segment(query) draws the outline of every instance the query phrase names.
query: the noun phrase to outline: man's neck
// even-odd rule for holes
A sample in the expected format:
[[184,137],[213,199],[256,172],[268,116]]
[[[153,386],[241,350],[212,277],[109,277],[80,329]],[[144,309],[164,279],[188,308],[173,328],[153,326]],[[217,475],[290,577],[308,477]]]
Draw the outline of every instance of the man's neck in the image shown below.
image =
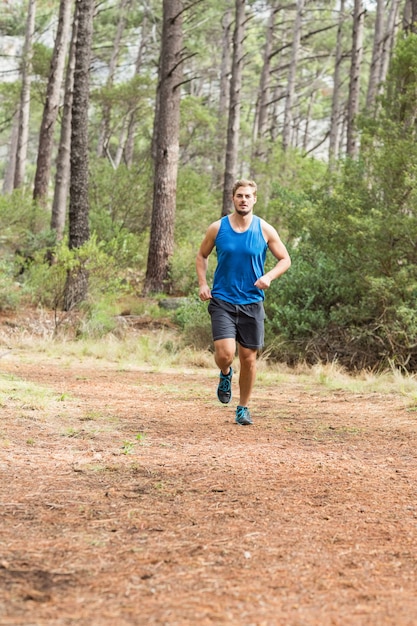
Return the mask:
[[239,213],[235,210],[230,216],[232,228],[237,231],[243,232],[247,230],[250,226],[253,218],[253,212],[251,211],[243,215]]

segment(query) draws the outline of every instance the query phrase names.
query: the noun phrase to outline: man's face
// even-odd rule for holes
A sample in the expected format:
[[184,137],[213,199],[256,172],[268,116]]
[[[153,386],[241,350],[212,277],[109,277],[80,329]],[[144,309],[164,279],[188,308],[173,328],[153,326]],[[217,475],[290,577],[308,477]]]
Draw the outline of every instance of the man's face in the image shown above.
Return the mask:
[[242,186],[238,187],[233,197],[233,201],[236,213],[242,216],[248,215],[252,212],[254,204],[256,203],[256,197],[253,192],[253,188],[249,186]]

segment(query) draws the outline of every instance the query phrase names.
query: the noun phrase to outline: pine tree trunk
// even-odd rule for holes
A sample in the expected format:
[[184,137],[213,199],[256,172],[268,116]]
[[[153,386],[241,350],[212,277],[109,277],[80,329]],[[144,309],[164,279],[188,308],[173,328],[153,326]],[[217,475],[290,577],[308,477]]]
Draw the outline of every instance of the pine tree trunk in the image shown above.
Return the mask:
[[368,113],[373,111],[375,114],[375,105],[378,88],[379,78],[381,74],[382,53],[383,49],[384,29],[384,22],[385,0],[377,0],[377,5],[375,22],[373,48],[371,64],[369,76],[366,103],[366,109]]
[[59,146],[56,164],[56,170],[54,192],[54,196],[52,205],[51,224],[51,230],[55,230],[57,240],[60,241],[63,237],[65,226],[67,206],[67,201],[70,178],[71,125],[72,106],[73,98],[73,88],[75,64],[75,56],[78,22],[78,12],[76,8],[73,20],[72,33],[66,72],[64,100]]
[[18,137],[19,119],[19,112],[18,108],[13,117],[12,127],[8,152],[8,157],[6,162],[6,166],[3,183],[3,193],[8,194],[12,193],[14,186],[15,169]]
[[410,34],[410,33],[417,34],[417,0],[406,0],[404,8],[403,19],[403,29],[405,33]]
[[36,4],[36,0],[29,0],[28,7],[28,15],[26,25],[26,29],[22,63],[22,84],[20,100],[18,134],[14,180],[14,188],[19,188],[24,182],[27,156],[29,132],[30,99],[31,85],[31,75],[33,48],[33,39],[35,23]]
[[359,109],[360,83],[360,75],[363,53],[364,8],[362,0],[355,0],[354,4],[352,46],[352,50],[350,76],[348,105],[347,126],[347,155],[353,158],[357,156],[358,150],[356,123],[356,119]]
[[243,58],[243,43],[245,28],[245,16],[246,0],[236,0],[235,5],[235,26],[233,40],[232,72],[230,86],[229,114],[228,123],[226,153],[223,191],[222,216],[227,215],[231,212],[232,196],[232,189],[237,176],[238,166],[238,148],[240,124],[241,91]]
[[342,38],[342,31],[344,19],[345,0],[340,0],[340,6],[338,24],[335,59],[335,64],[333,76],[333,89],[330,126],[329,145],[329,159],[330,167],[332,167],[339,152],[339,139],[341,135],[340,128],[340,84],[341,82],[340,73],[343,55]]
[[228,7],[222,21],[222,31],[223,35],[222,44],[222,53],[220,71],[220,84],[219,105],[218,109],[220,119],[226,119],[228,111],[230,92],[230,85],[229,78],[231,63],[230,45],[231,41],[231,27],[233,22],[232,15],[232,11],[231,7]]
[[[264,143],[268,128],[268,112],[270,104],[270,86],[271,64],[276,14],[278,10],[275,6],[271,6],[266,33],[265,47],[263,53],[263,61],[259,87],[259,93],[257,102],[255,120],[253,137],[255,145],[254,154],[255,159],[261,159],[266,156]],[[257,175],[254,171],[253,175]]]
[[214,182],[215,186],[220,186],[223,184],[224,172],[224,157],[226,142],[227,124],[229,103],[230,91],[231,52],[231,29],[233,21],[233,16],[232,7],[228,6],[222,20],[222,52],[220,68],[220,89],[218,105],[218,115],[219,121],[217,130],[216,153],[215,157],[216,163],[216,168],[214,174]]
[[[93,24],[94,0],[77,0],[78,12],[78,25],[75,60],[73,103],[72,108],[71,157],[70,203],[69,212],[69,247],[73,249],[81,247],[89,238],[88,162],[88,118],[89,96],[89,77]],[[81,303],[86,298],[88,290],[88,274],[86,268],[81,265],[68,274],[64,299],[64,308],[68,311]]]
[[182,45],[183,39],[182,24],[183,0],[163,0],[163,27],[161,49],[159,90],[159,104],[156,115],[155,126],[157,130],[155,146],[155,160],[153,205],[150,237],[144,293],[169,292],[169,278],[170,262],[174,249],[174,233],[176,202],[176,189],[179,153],[180,106],[182,74]]
[[45,206],[47,197],[51,168],[51,162],[55,124],[58,114],[61,90],[64,72],[68,41],[71,23],[71,12],[73,4],[73,0],[61,0],[59,11],[58,25],[53,53],[44,109],[39,138],[38,152],[33,195],[33,199],[38,201]]
[[[124,160],[127,166],[131,168],[133,161],[135,134],[137,126],[137,115],[136,110],[132,110],[128,117],[127,135],[124,150]],[[145,43],[147,38],[148,24],[148,19],[146,15],[144,15],[141,27],[141,35],[135,65],[135,75],[138,76],[141,72],[145,47]]]
[[[118,10],[119,20],[117,26],[115,39],[113,43],[112,52],[109,64],[109,71],[106,83],[106,87],[109,88],[113,85],[115,72],[117,67],[117,62],[120,51],[123,33],[125,29],[127,17],[127,10],[130,0],[120,0]],[[111,106],[107,101],[103,106],[102,117],[97,148],[97,155],[101,157],[105,156],[107,150],[110,137],[110,128]]]
[[394,44],[397,27],[397,18],[401,0],[392,0],[390,10],[388,16],[383,43],[382,54],[382,59],[380,68],[379,85],[379,93],[381,93],[381,87],[386,78]]
[[292,110],[295,97],[295,83],[301,37],[302,19],[302,15],[304,8],[304,0],[297,0],[297,10],[293,33],[293,42],[291,51],[291,55],[285,103],[283,138],[282,144],[284,152],[290,147],[292,138]]

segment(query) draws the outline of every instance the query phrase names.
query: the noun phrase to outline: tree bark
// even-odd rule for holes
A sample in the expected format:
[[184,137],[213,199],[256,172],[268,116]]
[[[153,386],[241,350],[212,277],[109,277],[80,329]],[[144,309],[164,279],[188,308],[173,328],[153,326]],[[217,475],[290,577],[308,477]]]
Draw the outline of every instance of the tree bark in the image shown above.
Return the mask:
[[240,124],[241,92],[243,57],[243,42],[245,30],[245,16],[246,0],[236,0],[235,5],[235,24],[233,40],[232,75],[231,74],[229,108],[226,153],[223,190],[222,215],[227,215],[231,212],[232,196],[232,189],[237,176],[238,166],[238,148]]
[[[89,77],[93,24],[94,0],[77,0],[78,14],[78,25],[75,60],[73,103],[72,108],[71,157],[70,203],[69,212],[69,245],[70,249],[80,248],[89,238],[89,210],[88,187],[88,119],[89,97]],[[88,290],[88,274],[85,266],[81,265],[68,273],[64,299],[64,308],[68,311],[81,303],[86,298]]]
[[42,204],[46,204],[50,176],[54,131],[60,103],[60,97],[65,65],[71,21],[72,0],[60,0],[58,25],[47,88],[45,103],[39,138],[38,152],[33,194],[33,198]]
[[[128,168],[131,167],[133,162],[134,146],[135,134],[138,122],[137,121],[137,116],[136,109],[130,112],[128,118],[127,135],[124,150],[124,160]],[[142,69],[143,57],[146,47],[148,32],[149,19],[145,12],[141,26],[141,37],[135,64],[135,74],[136,76],[140,75]]]
[[392,0],[385,30],[385,34],[383,42],[382,55],[382,60],[380,68],[379,85],[379,93],[381,93],[381,85],[385,82],[394,44],[396,32],[398,27],[397,24],[397,19],[400,3],[401,0]]
[[30,104],[31,80],[32,59],[33,51],[33,37],[35,24],[36,0],[29,0],[28,5],[28,15],[26,25],[26,29],[21,72],[22,78],[22,84],[20,100],[18,134],[14,179],[14,188],[19,188],[24,182],[26,166],[28,145]]
[[356,119],[359,109],[360,83],[360,74],[362,61],[363,51],[364,9],[362,0],[354,0],[353,24],[352,47],[348,105],[347,126],[347,155],[353,158],[357,156],[358,150],[358,146],[356,124]]
[[[125,29],[127,18],[127,10],[131,0],[120,0],[118,10],[119,20],[117,26],[115,39],[113,43],[112,53],[110,58],[108,75],[106,83],[106,87],[109,88],[113,85],[115,72],[117,67],[117,62],[120,52],[123,33]],[[108,145],[110,137],[110,127],[111,105],[107,102],[105,102],[103,107],[101,124],[97,148],[97,155],[100,157],[104,157],[108,149]]]
[[340,9],[338,23],[337,37],[336,44],[335,63],[333,77],[333,88],[330,125],[329,146],[329,162],[332,168],[339,152],[339,139],[341,135],[340,130],[340,99],[341,67],[343,55],[342,38],[342,31],[344,20],[345,0],[340,0]]
[[230,89],[231,53],[231,29],[233,22],[233,11],[229,0],[221,22],[222,29],[221,38],[221,58],[219,75],[219,94],[217,107],[218,113],[218,122],[215,140],[216,141],[215,154],[213,158],[214,163],[213,178],[214,185],[217,187],[222,187],[224,176],[224,156],[226,144],[227,125]]
[[384,22],[385,0],[377,0],[376,16],[375,21],[374,35],[372,56],[368,84],[366,103],[366,109],[368,113],[375,112],[375,106],[381,72],[382,55],[384,35]]
[[14,187],[14,183],[18,137],[19,121],[19,111],[18,107],[13,117],[12,127],[9,145],[7,162],[3,182],[3,193],[8,194],[12,193]]
[[76,7],[73,20],[72,34],[67,65],[65,84],[64,102],[63,109],[59,146],[56,164],[56,170],[54,192],[51,217],[51,230],[55,230],[57,242],[63,238],[65,226],[67,206],[67,201],[70,177],[71,126],[71,122],[73,95],[73,90],[75,63],[75,55],[78,21],[78,12]]
[[256,108],[253,137],[255,145],[254,156],[257,160],[263,158],[265,154],[264,140],[268,130],[268,112],[270,104],[270,87],[271,65],[276,15],[279,9],[275,6],[271,6],[266,32],[266,36],[265,45],[263,53],[263,61],[259,87],[259,93]]
[[410,33],[417,34],[417,0],[406,0],[404,9],[403,18],[403,29],[405,33],[410,34]]
[[218,110],[220,119],[226,119],[228,111],[230,92],[230,84],[229,80],[231,64],[230,44],[231,42],[231,28],[233,21],[231,7],[227,7],[226,13],[224,15],[222,21],[222,51],[220,71],[220,89]]
[[183,18],[183,0],[163,0],[163,27],[161,49],[159,91],[159,105],[157,109],[155,128],[157,132],[155,146],[155,161],[153,203],[150,238],[144,293],[169,292],[169,277],[170,263],[174,248],[174,233],[176,202],[176,189],[179,155],[179,139],[181,84],[183,76],[182,66]]
[[302,15],[304,8],[304,0],[297,0],[297,6],[296,17],[294,25],[290,64],[287,87],[285,103],[283,136],[282,143],[284,152],[290,147],[292,138],[292,109],[295,97],[295,83],[301,37],[302,19]]

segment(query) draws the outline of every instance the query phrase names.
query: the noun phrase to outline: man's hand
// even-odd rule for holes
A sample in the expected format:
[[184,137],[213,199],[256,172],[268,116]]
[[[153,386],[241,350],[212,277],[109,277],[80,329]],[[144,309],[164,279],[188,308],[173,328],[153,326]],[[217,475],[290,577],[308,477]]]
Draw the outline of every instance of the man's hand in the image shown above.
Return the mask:
[[254,286],[258,288],[263,290],[269,288],[271,283],[271,279],[268,275],[264,275],[258,279],[254,284]]
[[201,285],[199,292],[199,296],[201,301],[206,301],[212,298],[211,293],[211,291],[208,285],[207,284],[202,286]]

